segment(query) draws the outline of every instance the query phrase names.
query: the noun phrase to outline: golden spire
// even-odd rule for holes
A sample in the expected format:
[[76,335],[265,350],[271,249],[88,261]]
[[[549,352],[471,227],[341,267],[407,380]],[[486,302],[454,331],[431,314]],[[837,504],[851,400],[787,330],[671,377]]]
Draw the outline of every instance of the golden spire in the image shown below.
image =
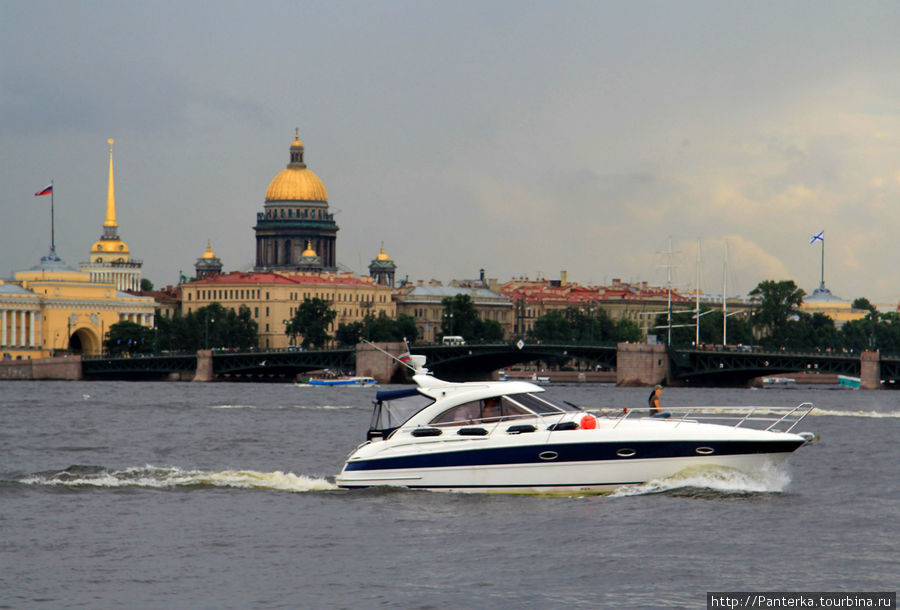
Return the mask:
[[114,182],[113,159],[113,139],[108,139],[109,149],[109,172],[108,191],[107,204],[106,219],[104,223],[104,227],[116,227],[117,225],[115,213],[115,197]]
[[377,255],[376,260],[381,261],[390,260],[390,257],[385,253],[384,242],[382,242],[381,245],[381,249],[379,254]]

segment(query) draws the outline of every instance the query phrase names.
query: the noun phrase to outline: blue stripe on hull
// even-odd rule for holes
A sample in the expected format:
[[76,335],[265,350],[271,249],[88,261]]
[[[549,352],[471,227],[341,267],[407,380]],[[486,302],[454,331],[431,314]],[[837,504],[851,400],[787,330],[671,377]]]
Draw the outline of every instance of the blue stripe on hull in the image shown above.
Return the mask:
[[[620,460],[650,459],[779,453],[790,453],[802,445],[802,440],[780,440],[776,441],[725,441],[713,442],[691,441],[660,441],[553,444],[464,450],[386,458],[379,458],[348,462],[345,466],[345,471],[387,470],[394,469],[414,469],[542,463],[586,462]],[[553,460],[543,460],[538,455],[546,452],[554,452],[559,455]],[[635,451],[634,455],[627,457],[617,456],[617,451],[628,448]],[[698,454],[696,450],[699,446],[714,449],[711,454]]]
[[[426,485],[404,484],[403,487],[410,489],[470,489],[474,490],[479,489],[509,489],[513,490],[517,489],[552,488],[571,488],[578,489],[608,487],[615,487],[629,485],[636,485],[644,483],[646,481],[622,481],[618,482],[572,483],[558,483],[512,484],[468,485]],[[361,484],[357,485],[345,483],[342,483],[338,486],[344,489],[363,489],[373,487],[369,484]]]

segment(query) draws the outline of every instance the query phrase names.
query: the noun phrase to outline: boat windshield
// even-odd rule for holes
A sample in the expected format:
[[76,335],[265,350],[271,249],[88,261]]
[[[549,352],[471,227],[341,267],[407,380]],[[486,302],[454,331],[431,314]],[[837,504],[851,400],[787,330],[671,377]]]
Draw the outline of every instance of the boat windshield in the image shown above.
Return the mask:
[[581,410],[576,407],[532,394],[513,394],[473,401],[455,406],[442,413],[429,422],[433,425],[447,424],[452,425],[459,425],[467,423],[487,423],[540,415],[550,415]]
[[377,392],[372,418],[367,436],[368,440],[375,438],[381,438],[385,439],[395,430],[401,426],[414,415],[432,403],[434,399],[421,394],[414,388],[401,390]]
[[529,410],[539,415],[558,414],[561,412],[581,411],[581,409],[568,403],[560,402],[544,396],[540,396],[533,394],[528,393],[524,394],[516,394],[508,396],[508,398],[518,403]]

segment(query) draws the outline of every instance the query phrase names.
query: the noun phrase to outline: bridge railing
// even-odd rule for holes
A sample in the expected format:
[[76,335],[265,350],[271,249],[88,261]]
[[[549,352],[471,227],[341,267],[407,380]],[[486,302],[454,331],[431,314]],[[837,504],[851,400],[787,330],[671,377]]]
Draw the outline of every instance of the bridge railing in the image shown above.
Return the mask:
[[[846,358],[860,355],[863,351],[851,349],[839,349],[831,348],[821,349],[780,347],[776,348],[746,345],[725,345],[704,344],[700,345],[670,345],[669,349],[674,351],[691,352],[715,352],[744,353],[760,355],[791,355],[819,357],[833,357]],[[897,357],[892,354],[882,353],[882,357],[889,356]]]

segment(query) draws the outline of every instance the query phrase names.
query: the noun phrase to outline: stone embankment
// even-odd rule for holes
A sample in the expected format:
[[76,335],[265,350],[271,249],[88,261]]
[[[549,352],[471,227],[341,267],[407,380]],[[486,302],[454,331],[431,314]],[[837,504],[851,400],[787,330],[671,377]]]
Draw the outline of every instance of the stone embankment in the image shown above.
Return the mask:
[[0,361],[0,380],[82,380],[81,356],[67,356],[65,357],[57,357],[36,359]]

